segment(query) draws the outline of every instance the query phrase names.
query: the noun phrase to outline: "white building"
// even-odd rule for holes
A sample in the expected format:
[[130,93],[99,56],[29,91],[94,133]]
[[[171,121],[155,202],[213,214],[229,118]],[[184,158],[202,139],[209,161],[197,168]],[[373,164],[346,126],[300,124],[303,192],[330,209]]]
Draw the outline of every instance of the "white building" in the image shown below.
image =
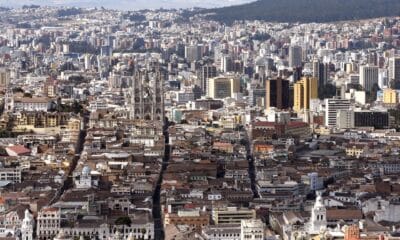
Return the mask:
[[336,127],[337,125],[337,115],[339,110],[349,110],[351,106],[351,101],[347,99],[343,99],[331,98],[329,99],[325,99],[325,125],[331,127]]
[[7,181],[15,183],[20,183],[21,181],[21,170],[18,166],[17,168],[0,168],[0,181]]
[[389,201],[391,202],[386,202],[386,204],[384,206],[383,203],[380,207],[380,209],[375,211],[374,221],[377,222],[385,221],[388,222],[399,222],[400,220],[400,202],[396,201]]
[[337,114],[337,123],[336,127],[339,129],[347,129],[354,128],[354,111],[352,110],[339,110]]
[[322,229],[326,229],[327,227],[326,208],[325,206],[320,192],[317,192],[317,196],[316,201],[313,207],[311,212],[311,216],[309,228],[309,233],[312,234],[319,234]]
[[88,189],[93,187],[97,187],[99,182],[98,180],[98,176],[101,174],[91,170],[90,167],[86,166],[82,168],[82,171],[80,171],[74,172],[74,183],[76,188],[81,189]]
[[38,212],[37,223],[37,238],[40,239],[51,239],[55,237],[58,233],[60,229],[61,218],[61,214],[59,210],[59,209],[48,207],[42,209]]
[[50,104],[50,100],[48,98],[40,97],[35,97],[31,98],[27,97],[22,97],[24,98],[14,98],[13,103],[13,110],[16,111],[43,111],[47,112],[49,108]]
[[264,238],[264,224],[261,220],[257,219],[252,219],[250,220],[242,220],[241,223],[241,240],[263,240]]
[[222,225],[208,226],[202,229],[202,237],[206,240],[241,240],[241,225],[237,224],[238,225]]
[[22,222],[21,229],[21,240],[33,240],[33,236],[34,220],[32,215],[27,208],[25,211],[25,216]]
[[309,182],[310,190],[313,191],[319,190],[323,188],[323,178],[319,177],[317,172],[313,172],[308,174],[309,180]]

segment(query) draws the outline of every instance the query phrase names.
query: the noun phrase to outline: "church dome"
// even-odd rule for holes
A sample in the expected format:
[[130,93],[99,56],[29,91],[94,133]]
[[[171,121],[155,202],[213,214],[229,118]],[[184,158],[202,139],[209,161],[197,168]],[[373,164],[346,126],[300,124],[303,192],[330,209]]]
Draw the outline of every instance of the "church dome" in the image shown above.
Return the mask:
[[84,175],[89,175],[91,171],[90,167],[89,166],[85,166],[84,168],[83,166],[82,173]]

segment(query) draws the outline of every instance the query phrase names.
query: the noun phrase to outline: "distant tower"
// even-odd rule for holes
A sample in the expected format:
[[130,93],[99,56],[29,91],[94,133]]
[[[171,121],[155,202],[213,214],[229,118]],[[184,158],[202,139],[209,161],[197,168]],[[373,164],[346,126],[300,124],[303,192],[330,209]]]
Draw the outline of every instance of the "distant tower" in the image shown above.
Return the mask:
[[34,221],[32,215],[27,208],[25,211],[25,216],[22,222],[21,229],[21,240],[33,240],[33,229]]
[[5,102],[4,111],[7,112],[13,112],[14,108],[14,100],[13,93],[12,89],[8,89],[6,92],[5,97]]
[[319,60],[314,60],[312,64],[312,75],[313,77],[318,79],[318,86],[322,87],[327,84],[328,78],[328,74],[329,68],[328,64],[321,63]]
[[374,85],[374,84],[378,84],[379,73],[378,72],[378,67],[374,66],[361,66],[360,69],[360,84],[365,90],[366,91],[371,91]]
[[389,58],[389,81],[392,82],[400,82],[400,57]]
[[302,66],[302,48],[299,46],[290,46],[289,51],[289,67],[293,68],[296,67]]
[[136,70],[133,81],[131,91],[131,119],[138,119],[158,121],[164,121],[164,107],[163,76],[162,72],[158,69],[148,70],[140,69],[142,70]]
[[324,205],[322,197],[320,192],[317,192],[317,196],[316,201],[312,209],[311,216],[311,221],[310,232],[313,234],[319,233],[321,229],[326,228],[327,224],[326,213],[326,208]]

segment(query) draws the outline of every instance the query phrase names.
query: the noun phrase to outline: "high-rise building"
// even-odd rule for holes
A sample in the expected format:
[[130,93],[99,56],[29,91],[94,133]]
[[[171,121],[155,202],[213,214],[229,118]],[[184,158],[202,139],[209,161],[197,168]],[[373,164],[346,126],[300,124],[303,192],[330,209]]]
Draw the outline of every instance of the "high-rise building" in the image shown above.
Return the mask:
[[265,106],[266,90],[264,87],[257,85],[252,85],[249,90],[248,103],[251,106]]
[[207,95],[212,98],[219,99],[221,99],[229,97],[234,97],[235,93],[239,93],[240,91],[240,79],[235,76],[222,76],[220,77],[211,78],[207,81],[209,82],[208,87],[208,91]]
[[205,92],[206,94],[208,87],[208,79],[211,78],[216,77],[217,75],[217,70],[216,66],[212,65],[206,65],[202,67],[201,72],[200,81],[201,79],[201,86],[200,86],[204,94]]
[[299,46],[290,46],[289,51],[289,67],[297,67],[302,66],[302,48]]
[[337,127],[337,123],[338,113],[341,110],[349,110],[351,106],[351,101],[348,99],[328,98],[330,99],[325,99],[325,125],[331,127]]
[[374,84],[378,84],[379,73],[378,72],[378,67],[374,66],[361,66],[360,69],[360,84],[365,90],[366,91],[371,91],[374,85]]
[[200,60],[202,56],[201,51],[201,46],[199,45],[192,45],[190,46],[186,46],[185,49],[185,57],[189,63],[190,62],[191,62]]
[[266,107],[267,111],[270,107],[275,107],[279,109],[286,109],[290,107],[289,98],[289,81],[285,80],[281,78],[278,78],[274,79],[270,79],[266,81]]
[[337,115],[336,127],[339,129],[349,129],[354,128],[354,112],[352,109],[348,109],[346,110],[338,110]]
[[5,90],[8,86],[10,82],[10,75],[9,71],[5,68],[0,68],[0,90]]
[[310,77],[303,77],[302,79],[294,84],[294,90],[293,109],[298,112],[302,110],[303,109],[310,109],[310,103],[311,99],[317,99],[318,97],[318,82],[316,78]]
[[163,85],[163,76],[162,72],[158,69],[149,70],[141,69],[135,72],[133,79],[131,91],[130,95],[131,99],[131,119],[138,119],[158,121],[164,121],[164,108]]
[[220,62],[221,60],[220,67],[220,71],[225,73],[226,72],[230,72],[234,70],[234,62],[231,56],[229,55],[225,55],[221,57]]
[[322,87],[323,86],[327,84],[328,78],[329,68],[328,64],[324,63],[322,63],[318,60],[314,60],[312,64],[313,68],[312,76],[318,79],[318,85]]
[[389,60],[389,82],[400,82],[400,57],[394,57]]

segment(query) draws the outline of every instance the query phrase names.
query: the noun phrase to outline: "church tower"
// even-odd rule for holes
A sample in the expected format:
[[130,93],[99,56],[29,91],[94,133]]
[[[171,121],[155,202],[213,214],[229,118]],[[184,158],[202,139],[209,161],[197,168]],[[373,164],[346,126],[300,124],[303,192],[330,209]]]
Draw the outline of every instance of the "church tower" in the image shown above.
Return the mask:
[[13,93],[12,89],[7,89],[5,96],[5,100],[4,111],[7,112],[13,112],[14,108],[14,100]]
[[25,211],[25,216],[22,222],[21,229],[21,240],[33,240],[33,229],[34,221],[32,215],[27,208]]
[[159,68],[156,67],[150,70],[144,69],[137,69],[134,74],[130,96],[131,98],[131,119],[140,119],[150,121],[164,121],[164,109],[163,74]]
[[320,232],[321,229],[325,229],[327,226],[326,212],[326,208],[324,205],[322,197],[320,192],[317,192],[317,196],[316,201],[312,209],[311,216],[311,227],[310,231],[312,234],[316,234]]

